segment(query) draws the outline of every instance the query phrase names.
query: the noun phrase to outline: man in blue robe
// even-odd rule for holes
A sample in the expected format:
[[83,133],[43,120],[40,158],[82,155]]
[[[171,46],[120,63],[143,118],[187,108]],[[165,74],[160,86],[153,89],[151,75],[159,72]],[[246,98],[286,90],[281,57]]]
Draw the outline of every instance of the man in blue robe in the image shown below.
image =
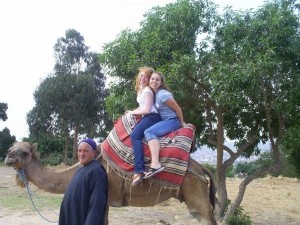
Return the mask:
[[107,207],[107,195],[108,191],[107,184],[107,175],[105,170],[99,161],[95,160],[97,145],[93,139],[85,139],[78,144],[78,158],[81,166],[76,171],[64,195],[60,210],[59,221],[59,225],[104,225],[107,221],[106,211]]

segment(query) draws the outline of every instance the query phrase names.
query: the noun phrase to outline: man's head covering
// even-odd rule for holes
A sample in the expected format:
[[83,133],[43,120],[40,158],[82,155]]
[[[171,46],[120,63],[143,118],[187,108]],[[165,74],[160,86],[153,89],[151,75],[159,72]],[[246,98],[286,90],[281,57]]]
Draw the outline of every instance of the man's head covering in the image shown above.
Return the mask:
[[89,144],[92,148],[94,150],[98,149],[97,148],[97,145],[95,141],[93,139],[89,138],[82,140],[79,144],[83,142],[85,142]]

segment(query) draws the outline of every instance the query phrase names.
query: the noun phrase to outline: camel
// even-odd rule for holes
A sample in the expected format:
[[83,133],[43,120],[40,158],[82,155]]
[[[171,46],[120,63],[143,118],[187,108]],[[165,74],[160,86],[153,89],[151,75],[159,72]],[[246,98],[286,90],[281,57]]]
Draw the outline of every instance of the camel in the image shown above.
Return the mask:
[[[133,206],[142,207],[153,206],[170,198],[174,198],[185,203],[191,215],[204,225],[218,225],[213,215],[215,200],[215,187],[210,172],[191,158],[189,160],[188,169],[181,185],[179,189],[166,188],[150,182],[149,180],[145,180],[136,186],[132,187],[131,180],[125,179],[113,169],[109,169],[110,167],[108,163],[100,154],[97,159],[107,170],[109,186],[108,203],[109,207],[116,207]],[[6,165],[13,167],[17,170],[23,169],[28,177],[28,181],[32,183],[44,191],[57,194],[64,193],[70,180],[78,166],[78,163],[65,169],[51,169],[42,166],[39,161],[39,154],[37,150],[37,144],[25,142],[16,142],[8,151],[5,161]],[[108,218],[105,224],[108,225]],[[207,181],[206,177],[210,178]]]

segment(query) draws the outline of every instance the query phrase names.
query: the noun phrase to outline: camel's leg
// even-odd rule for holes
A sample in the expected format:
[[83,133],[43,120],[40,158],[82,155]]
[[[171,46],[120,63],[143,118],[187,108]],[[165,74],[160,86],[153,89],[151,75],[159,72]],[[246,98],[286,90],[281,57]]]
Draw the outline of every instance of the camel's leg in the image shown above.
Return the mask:
[[217,224],[213,215],[213,208],[210,201],[209,197],[209,193],[208,184],[203,181],[196,175],[188,171],[185,176],[182,186],[182,191],[184,198],[185,201],[190,213],[196,219],[203,225],[215,225]]

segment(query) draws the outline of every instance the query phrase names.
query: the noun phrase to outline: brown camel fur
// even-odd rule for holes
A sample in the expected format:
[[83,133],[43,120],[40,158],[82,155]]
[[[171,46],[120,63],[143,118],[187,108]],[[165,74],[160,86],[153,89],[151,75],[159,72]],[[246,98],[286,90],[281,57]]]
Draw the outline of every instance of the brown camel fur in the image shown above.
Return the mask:
[[[132,187],[132,180],[125,179],[112,169],[100,154],[97,158],[107,170],[109,186],[108,203],[110,207],[136,206],[140,207],[153,206],[170,198],[174,198],[185,202],[191,214],[203,225],[217,225],[213,213],[215,197],[215,187],[211,176],[209,172],[194,160],[190,158],[188,169],[184,178],[182,185],[177,189],[168,188],[162,187],[158,184],[145,180],[139,185]],[[64,170],[56,170],[43,167],[39,162],[39,155],[37,151],[37,145],[26,142],[16,142],[9,150],[5,160],[6,164],[17,169],[25,169],[29,181],[41,189],[51,193],[64,193],[69,182],[78,166],[78,163]],[[209,180],[205,179],[205,175],[209,176]]]

